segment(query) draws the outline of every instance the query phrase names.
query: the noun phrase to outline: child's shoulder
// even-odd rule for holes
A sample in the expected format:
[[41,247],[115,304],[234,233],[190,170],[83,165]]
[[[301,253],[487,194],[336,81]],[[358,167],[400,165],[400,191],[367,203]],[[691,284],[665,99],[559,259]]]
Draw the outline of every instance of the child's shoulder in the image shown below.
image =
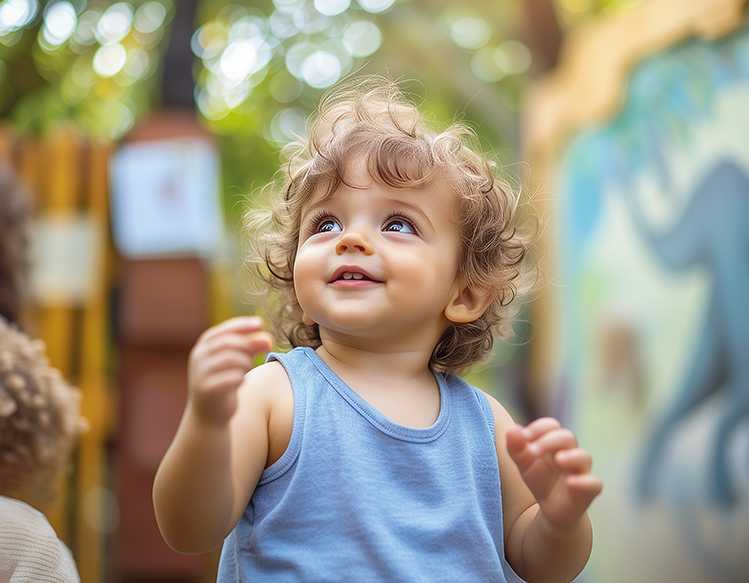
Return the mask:
[[245,376],[240,392],[244,394],[245,398],[256,403],[260,403],[269,408],[283,399],[286,394],[290,394],[291,389],[289,377],[283,365],[278,360],[270,360],[251,369]]
[[262,408],[266,416],[268,443],[268,456],[266,462],[266,467],[278,460],[286,449],[290,440],[293,424],[294,403],[290,380],[286,371],[279,361],[271,360],[254,368],[248,372],[243,383],[240,398]]

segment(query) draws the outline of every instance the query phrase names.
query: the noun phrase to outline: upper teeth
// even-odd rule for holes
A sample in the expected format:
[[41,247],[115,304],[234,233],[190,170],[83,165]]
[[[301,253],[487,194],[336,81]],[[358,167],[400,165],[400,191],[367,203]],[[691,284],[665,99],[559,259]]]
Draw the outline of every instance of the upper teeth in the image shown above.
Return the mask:
[[363,279],[364,275],[360,273],[344,272],[342,275],[343,279]]

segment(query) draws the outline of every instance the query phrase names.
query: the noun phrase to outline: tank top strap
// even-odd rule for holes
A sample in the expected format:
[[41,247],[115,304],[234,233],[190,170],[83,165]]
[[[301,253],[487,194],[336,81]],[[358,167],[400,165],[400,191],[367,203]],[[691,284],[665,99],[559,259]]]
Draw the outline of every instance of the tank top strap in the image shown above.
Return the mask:
[[293,416],[292,431],[287,448],[279,459],[270,466],[264,470],[259,481],[259,485],[271,482],[285,473],[293,464],[299,455],[307,408],[307,398],[309,385],[313,383],[317,372],[300,347],[285,353],[273,352],[267,354],[265,362],[277,361],[282,365],[289,379],[293,397]]

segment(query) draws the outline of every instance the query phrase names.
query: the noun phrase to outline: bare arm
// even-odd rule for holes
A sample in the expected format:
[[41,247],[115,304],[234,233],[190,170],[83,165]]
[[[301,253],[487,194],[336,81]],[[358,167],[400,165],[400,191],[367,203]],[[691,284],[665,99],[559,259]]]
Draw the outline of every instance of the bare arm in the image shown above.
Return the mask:
[[186,553],[206,552],[217,548],[241,515],[265,466],[268,449],[268,422],[272,384],[277,378],[279,365],[272,363],[254,369],[245,376],[252,365],[252,356],[269,349],[271,340],[255,319],[237,317],[209,330],[197,342],[190,356],[188,403],[176,435],[158,469],[153,490],[153,501],[158,525],[165,540],[174,550]]
[[560,529],[548,522],[540,511],[540,506],[536,503],[518,519],[511,535],[514,545],[514,554],[518,563],[518,571],[528,583],[569,583],[580,573],[587,563],[592,547],[592,528],[587,514],[583,515],[577,524],[570,528]]
[[591,465],[590,455],[578,448],[573,435],[554,419],[546,418],[532,423],[526,428],[518,427],[504,408],[492,397],[488,396],[495,418],[495,442],[500,467],[504,524],[505,550],[508,560],[515,571],[530,583],[568,583],[583,569],[590,555],[593,531],[585,510],[602,489],[600,481],[589,473]]

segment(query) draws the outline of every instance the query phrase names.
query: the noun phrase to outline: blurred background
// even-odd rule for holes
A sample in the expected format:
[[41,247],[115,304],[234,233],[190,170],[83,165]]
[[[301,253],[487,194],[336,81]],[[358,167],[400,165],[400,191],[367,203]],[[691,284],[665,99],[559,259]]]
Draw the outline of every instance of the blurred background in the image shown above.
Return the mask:
[[[433,0],[132,0],[0,0],[0,159],[18,176],[19,186],[0,184],[0,208],[20,194],[32,204],[30,270],[21,287],[0,281],[3,313],[46,342],[49,358],[83,393],[83,409],[91,427],[79,443],[65,490],[50,519],[76,558],[83,583],[214,581],[217,556],[179,556],[162,543],[153,518],[151,487],[155,470],[175,431],[184,403],[187,353],[201,331],[224,318],[254,312],[244,262],[241,216],[278,169],[280,147],[305,131],[305,120],[325,90],[350,73],[381,73],[398,79],[438,127],[460,118],[475,128],[484,149],[523,193],[524,212],[541,219],[542,229],[533,256],[543,270],[542,288],[523,309],[513,341],[498,343],[491,364],[471,372],[470,380],[496,395],[521,422],[549,413],[569,424],[592,453],[606,489],[592,511],[596,534],[593,557],[580,582],[746,582],[749,571],[749,314],[744,305],[749,297],[749,14],[745,0],[468,0],[458,3]],[[6,227],[0,251],[11,264],[13,229]]]

